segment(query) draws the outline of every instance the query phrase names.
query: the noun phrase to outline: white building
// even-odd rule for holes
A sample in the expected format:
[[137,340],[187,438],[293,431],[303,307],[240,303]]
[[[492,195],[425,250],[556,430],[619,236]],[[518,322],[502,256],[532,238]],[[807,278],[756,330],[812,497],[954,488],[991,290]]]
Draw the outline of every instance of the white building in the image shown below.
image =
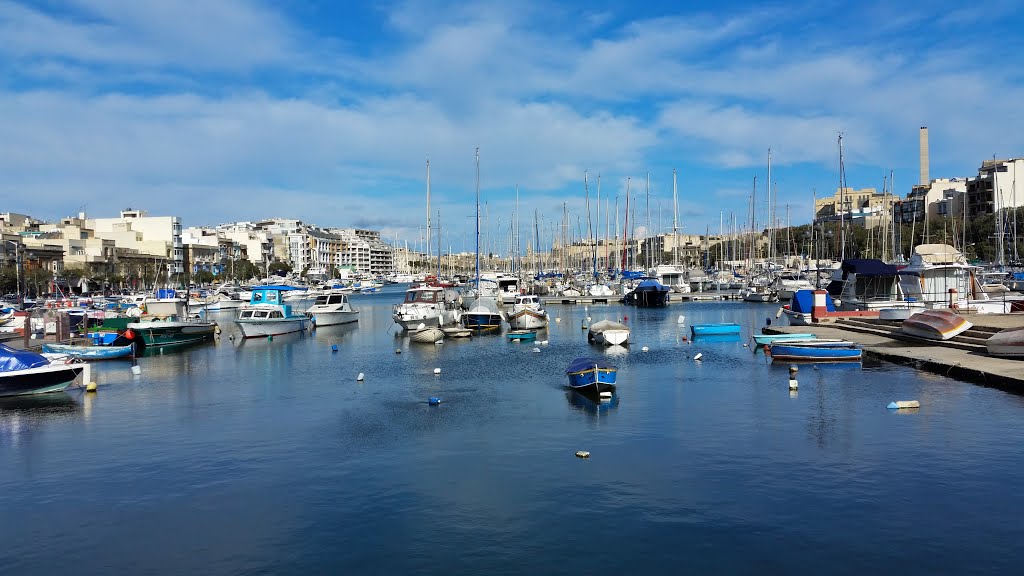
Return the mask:
[[241,245],[245,246],[246,252],[250,261],[261,267],[267,265],[273,260],[274,252],[273,238],[271,232],[259,228],[248,222],[238,222],[238,223],[219,225],[217,230],[221,237],[236,242]]
[[129,209],[120,212],[120,218],[99,218],[85,220],[85,227],[93,230],[95,237],[114,240],[116,247],[138,251],[142,256],[147,254],[168,260],[168,274],[180,274],[184,272],[184,257],[181,218],[176,216],[167,216],[151,217],[141,210]]

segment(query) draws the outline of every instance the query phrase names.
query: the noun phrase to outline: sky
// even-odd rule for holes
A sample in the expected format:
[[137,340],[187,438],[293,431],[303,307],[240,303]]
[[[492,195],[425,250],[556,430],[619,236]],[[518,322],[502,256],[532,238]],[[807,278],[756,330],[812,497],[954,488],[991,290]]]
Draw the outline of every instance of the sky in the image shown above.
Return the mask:
[[[0,209],[52,220],[85,211],[90,217],[109,217],[128,207],[182,217],[185,227],[278,217],[326,226],[380,229],[385,238],[417,243],[426,221],[426,162],[430,161],[432,219],[440,217],[442,241],[456,251],[474,246],[475,150],[480,149],[480,196],[491,238],[507,238],[519,188],[519,221],[524,247],[534,235],[552,236],[567,212],[573,231],[587,230],[585,199],[589,193],[594,229],[613,229],[616,199],[622,226],[628,186],[639,227],[661,231],[673,228],[672,172],[677,171],[679,227],[686,233],[717,232],[721,219],[749,222],[748,201],[757,177],[758,223],[764,223],[769,148],[780,221],[808,222],[813,196],[834,193],[839,181],[837,136],[842,132],[846,184],[880,189],[892,170],[896,193],[904,196],[918,179],[918,128],[929,126],[931,177],[972,177],[984,159],[1024,156],[1023,10],[1012,0],[964,2],[627,2],[623,1],[345,2],[306,0],[116,0],[0,1]],[[597,224],[598,174],[603,215]]]

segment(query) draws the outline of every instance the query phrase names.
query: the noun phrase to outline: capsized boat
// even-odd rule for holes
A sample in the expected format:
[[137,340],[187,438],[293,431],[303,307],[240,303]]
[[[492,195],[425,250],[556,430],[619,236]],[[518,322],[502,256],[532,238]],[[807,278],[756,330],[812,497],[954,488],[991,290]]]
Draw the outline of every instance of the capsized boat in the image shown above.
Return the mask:
[[85,345],[77,345],[55,344],[47,343],[42,345],[42,351],[46,353],[59,354],[65,354],[72,357],[90,360],[102,360],[123,358],[127,358],[132,356],[134,352],[134,346],[130,344],[123,346]]
[[239,310],[235,323],[239,326],[244,338],[272,336],[302,331],[306,328],[309,318],[303,314],[294,313],[290,304],[284,303],[283,294],[293,289],[288,286],[265,285],[253,288],[250,303]]
[[697,324],[691,325],[691,333],[695,336],[722,335],[740,334],[741,328],[739,324],[731,323],[709,323],[707,324]]
[[573,361],[566,370],[570,387],[575,390],[592,393],[613,392],[617,376],[617,367],[599,359],[582,357]]
[[331,290],[317,296],[314,304],[305,311],[305,315],[317,326],[324,326],[335,325],[353,322],[357,322],[359,310],[352,307],[349,301],[347,291],[337,290]]
[[902,322],[901,331],[905,334],[916,337],[934,340],[948,340],[971,328],[972,324],[959,314],[951,310],[945,309],[932,309],[916,313]]
[[9,396],[55,392],[65,389],[84,369],[87,364],[79,363],[54,363],[40,354],[25,350],[16,350],[0,343],[0,396]]
[[1024,327],[1007,329],[1003,330],[991,336],[986,342],[987,353],[992,356],[1007,357],[1024,357]]
[[628,327],[621,323],[609,320],[600,320],[590,325],[588,336],[588,342],[595,342],[611,346],[618,345],[625,345],[628,341],[630,331]]
[[843,341],[815,342],[811,340],[801,342],[777,342],[770,345],[769,353],[773,360],[792,361],[808,361],[823,362],[846,361],[860,361],[862,354],[860,347],[853,342]]

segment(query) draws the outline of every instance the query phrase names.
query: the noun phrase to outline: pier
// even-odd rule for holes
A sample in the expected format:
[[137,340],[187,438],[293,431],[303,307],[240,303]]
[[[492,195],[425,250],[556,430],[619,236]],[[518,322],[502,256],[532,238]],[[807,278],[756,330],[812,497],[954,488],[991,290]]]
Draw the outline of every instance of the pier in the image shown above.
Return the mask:
[[898,324],[874,320],[846,319],[828,325],[796,326],[766,326],[761,331],[767,334],[812,333],[821,338],[835,338],[857,342],[865,352],[885,360],[984,385],[1020,391],[1024,385],[1024,361],[992,357],[987,354],[984,340],[1002,329],[1021,326],[1020,315],[971,314],[967,316],[973,325],[971,329],[951,340],[939,341],[916,338],[900,333]]
[[[581,295],[579,296],[543,296],[539,298],[543,305],[577,305],[610,304],[620,303],[622,295],[604,296],[595,296]],[[669,293],[669,303],[676,303],[706,301],[717,301],[738,300],[742,299],[738,291],[734,290],[726,291],[695,292],[683,293]]]

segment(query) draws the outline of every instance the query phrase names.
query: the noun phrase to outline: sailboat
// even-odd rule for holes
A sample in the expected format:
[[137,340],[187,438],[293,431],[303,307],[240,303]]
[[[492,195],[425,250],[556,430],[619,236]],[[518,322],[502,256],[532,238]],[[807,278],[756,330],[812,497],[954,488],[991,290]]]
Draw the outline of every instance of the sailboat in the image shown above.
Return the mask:
[[498,307],[497,298],[482,295],[480,288],[480,212],[479,189],[479,147],[476,151],[476,278],[475,284],[477,297],[470,305],[468,310],[462,315],[463,327],[479,330],[489,330],[501,328],[502,316]]

